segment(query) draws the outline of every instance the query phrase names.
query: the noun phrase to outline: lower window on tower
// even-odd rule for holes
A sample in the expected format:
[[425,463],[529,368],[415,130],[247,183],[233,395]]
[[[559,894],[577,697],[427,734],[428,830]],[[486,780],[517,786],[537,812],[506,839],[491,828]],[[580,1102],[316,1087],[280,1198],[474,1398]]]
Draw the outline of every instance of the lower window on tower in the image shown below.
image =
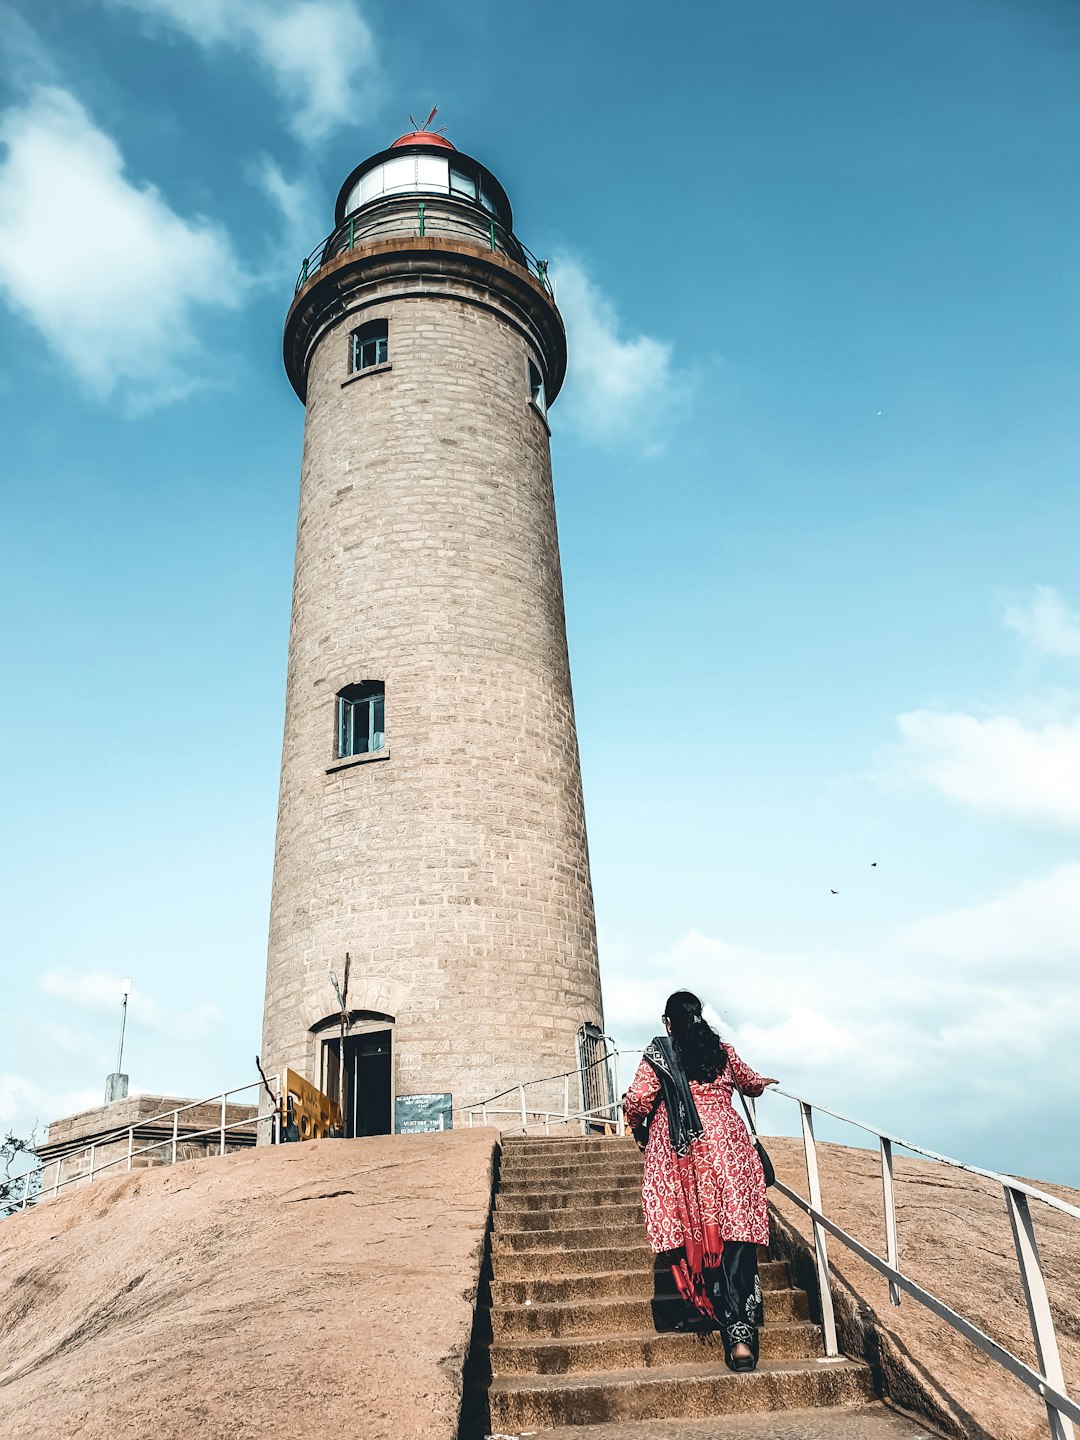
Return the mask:
[[343,758],[383,750],[385,743],[384,713],[385,709],[385,687],[382,681],[366,681],[344,687],[337,695],[337,758]]

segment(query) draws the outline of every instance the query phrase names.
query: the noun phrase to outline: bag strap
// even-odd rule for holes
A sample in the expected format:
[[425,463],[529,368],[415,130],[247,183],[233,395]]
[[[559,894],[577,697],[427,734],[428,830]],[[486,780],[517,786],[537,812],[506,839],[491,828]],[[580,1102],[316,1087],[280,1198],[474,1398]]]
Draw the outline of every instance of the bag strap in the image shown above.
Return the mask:
[[756,1141],[759,1138],[755,1122],[736,1074],[730,1053],[728,1053],[728,1068],[730,1072],[733,1085],[739,1096],[744,1111],[746,1115],[749,1131]]

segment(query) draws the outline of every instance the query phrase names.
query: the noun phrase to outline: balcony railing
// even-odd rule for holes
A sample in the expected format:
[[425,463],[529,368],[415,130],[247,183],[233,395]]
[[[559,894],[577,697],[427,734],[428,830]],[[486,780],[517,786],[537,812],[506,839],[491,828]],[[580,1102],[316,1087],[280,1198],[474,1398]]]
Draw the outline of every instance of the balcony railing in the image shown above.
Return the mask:
[[427,199],[397,198],[350,217],[319,243],[301,263],[294,289],[295,294],[329,262],[363,244],[379,239],[403,237],[461,239],[485,245],[490,251],[503,254],[526,269],[554,299],[554,292],[548,273],[548,260],[539,259],[520,242],[513,232],[488,213],[475,207],[458,206],[434,194]]

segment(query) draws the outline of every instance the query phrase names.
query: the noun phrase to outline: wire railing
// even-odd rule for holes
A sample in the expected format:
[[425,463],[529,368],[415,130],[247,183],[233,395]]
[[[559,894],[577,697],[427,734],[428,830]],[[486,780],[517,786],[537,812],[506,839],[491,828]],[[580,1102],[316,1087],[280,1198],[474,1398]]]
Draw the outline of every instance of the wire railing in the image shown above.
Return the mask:
[[[778,1178],[774,1187],[810,1219],[826,1360],[840,1356],[827,1245],[830,1236],[887,1279],[890,1303],[897,1306],[905,1293],[967,1339],[976,1348],[1029,1389],[1045,1404],[1050,1440],[1074,1440],[1074,1422],[1080,1423],[1080,1404],[1068,1394],[1032,1220],[1031,1201],[1079,1221],[1080,1208],[1017,1178],[960,1161],[778,1088],[772,1092],[797,1105],[806,1168],[808,1197],[801,1195]],[[896,1148],[1001,1186],[1037,1361],[1032,1367],[902,1270],[899,1259],[894,1160]],[[815,1111],[875,1138],[880,1159],[885,1255],[878,1255],[827,1215],[823,1205],[814,1124]],[[572,1077],[580,1076],[579,1094],[585,1095],[585,1067],[515,1086],[468,1110],[469,1124],[498,1124],[505,1134],[551,1133],[552,1126],[580,1125],[584,1134],[595,1134],[597,1120],[621,1135],[625,1129],[620,1104],[571,1108]],[[548,1086],[562,1080],[564,1101],[562,1110],[530,1106],[528,1092],[533,1086]],[[640,1050],[620,1050],[605,1036],[606,1053],[593,1064],[611,1066],[614,1095],[619,1093],[619,1056],[642,1054]],[[747,1096],[752,1127],[757,1130],[756,1106]],[[518,1101],[513,1107],[497,1105],[513,1094]]]
[[548,261],[536,257],[511,230],[486,211],[437,194],[415,200],[410,197],[391,198],[349,217],[307,255],[301,263],[294,289],[295,294],[327,264],[358,246],[383,238],[407,237],[457,239],[483,244],[492,252],[501,253],[522,266],[554,297],[554,290],[548,272]]
[[[55,1198],[66,1188],[89,1184],[120,1168],[130,1172],[143,1157],[156,1156],[161,1163],[177,1164],[181,1147],[199,1141],[218,1140],[218,1155],[225,1155],[229,1133],[240,1132],[248,1143],[254,1142],[259,1124],[268,1120],[277,1127],[280,1113],[279,1077],[275,1076],[230,1089],[205,1099],[188,1102],[147,1117],[138,1117],[128,1126],[103,1134],[87,1145],[48,1157],[22,1176],[22,1194],[14,1209],[24,1211],[31,1205]],[[210,1106],[220,1107],[215,1125],[195,1130],[181,1129],[181,1115]],[[229,1110],[242,1104],[247,1111],[254,1107],[233,1097],[256,1090],[255,1113],[229,1119]],[[136,1145],[136,1140],[163,1129],[166,1134],[150,1143]],[[269,1089],[274,1108],[262,1114],[262,1100]],[[45,1177],[55,1167],[50,1184],[43,1183]],[[119,1155],[110,1153],[121,1146]]]

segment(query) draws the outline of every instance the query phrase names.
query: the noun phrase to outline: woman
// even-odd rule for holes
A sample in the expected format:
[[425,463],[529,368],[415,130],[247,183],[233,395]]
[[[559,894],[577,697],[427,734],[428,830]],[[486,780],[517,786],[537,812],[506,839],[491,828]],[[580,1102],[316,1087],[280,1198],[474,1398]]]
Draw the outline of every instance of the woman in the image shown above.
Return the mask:
[[736,1082],[745,1094],[757,1097],[776,1080],[758,1076],[704,1020],[701,1000],[686,990],[669,996],[663,1016],[666,1034],[652,1039],[623,1102],[627,1123],[638,1133],[647,1125],[643,1182],[643,1204],[648,1239],[654,1252],[668,1255],[679,1292],[693,1308],[693,1319],[681,1323],[680,1329],[720,1328],[729,1369],[750,1371],[756,1367],[762,1310],[756,1248],[769,1240],[765,1184],[761,1164],[748,1131],[731,1104]]

